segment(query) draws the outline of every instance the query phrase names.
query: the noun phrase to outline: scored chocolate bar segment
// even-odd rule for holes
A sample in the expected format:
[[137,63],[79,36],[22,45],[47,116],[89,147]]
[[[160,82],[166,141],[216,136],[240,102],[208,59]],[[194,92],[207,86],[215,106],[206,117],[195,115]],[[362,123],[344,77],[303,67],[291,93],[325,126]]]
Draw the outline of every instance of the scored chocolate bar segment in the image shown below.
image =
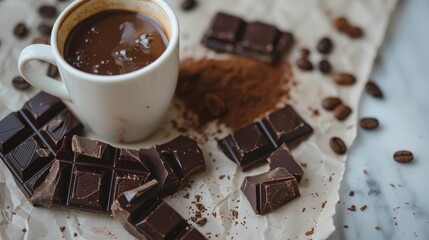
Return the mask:
[[255,212],[257,214],[263,215],[273,211],[294,199],[300,197],[300,194],[296,178],[284,168],[277,168],[268,172],[258,175],[246,177],[242,184],[241,189]]
[[54,160],[56,151],[64,136],[71,136],[75,134],[79,134],[82,130],[83,126],[75,116],[65,106],[59,99],[44,92],[40,92],[34,97],[25,103],[21,110],[10,114],[0,121],[0,157],[4,162],[12,174],[18,186],[29,199],[32,195],[34,190],[42,181],[47,174],[49,168]]
[[279,31],[275,26],[269,24],[256,21],[256,22],[247,23],[238,17],[223,13],[218,13],[213,19],[209,28],[203,38],[202,43],[206,46],[218,52],[224,52],[233,53],[249,57],[268,63],[275,63],[282,55],[284,53],[290,49],[294,41],[293,35],[291,33]]
[[147,149],[136,150],[117,148],[100,141],[77,136],[71,138],[65,137],[56,155],[56,160],[45,180],[35,191],[35,197],[31,199],[33,204],[49,207],[67,208],[104,214],[110,214],[111,204],[121,193],[141,186],[152,178],[159,179],[161,184],[157,188],[157,195],[164,196],[175,193],[184,179],[198,172],[205,170],[205,161],[201,150],[196,142],[186,137],[180,136],[169,142]]
[[148,159],[149,165],[154,178],[158,180],[160,187],[160,197],[176,193],[182,182],[190,176],[203,171],[206,169],[206,165],[202,151],[197,142],[189,138],[182,136],[180,136],[162,145],[157,145],[150,149],[144,149],[140,150],[140,155],[146,159]]
[[269,161],[270,170],[272,170],[279,167],[284,168],[289,172],[296,178],[298,183],[300,182],[304,174],[304,172],[302,168],[297,162],[293,155],[291,153],[289,149],[286,144],[282,144],[279,148],[274,151],[267,159],[268,163]]
[[184,218],[165,202],[158,198],[159,187],[158,182],[154,179],[135,189],[123,193],[116,199],[112,205],[112,209],[113,217],[131,234],[138,239],[163,239],[200,240],[207,239],[202,234],[191,225],[188,224]]
[[227,157],[239,165],[245,171],[251,167],[266,160],[269,155],[282,144],[285,143],[291,146],[298,144],[299,141],[309,136],[313,130],[296,112],[290,105],[270,113],[262,120],[252,124],[248,125],[237,130],[223,139],[218,141],[218,145]]
[[[53,167],[43,183],[35,190],[38,195],[30,200],[36,205],[42,205],[48,207],[53,207],[68,208],[106,214],[109,214],[112,201],[123,192],[140,186],[149,180],[150,176],[150,171],[147,165],[147,160],[140,157],[137,150],[116,148],[106,143],[99,141],[77,136],[71,138],[65,137],[56,155],[56,160],[58,167]],[[54,190],[47,190],[53,186]]]

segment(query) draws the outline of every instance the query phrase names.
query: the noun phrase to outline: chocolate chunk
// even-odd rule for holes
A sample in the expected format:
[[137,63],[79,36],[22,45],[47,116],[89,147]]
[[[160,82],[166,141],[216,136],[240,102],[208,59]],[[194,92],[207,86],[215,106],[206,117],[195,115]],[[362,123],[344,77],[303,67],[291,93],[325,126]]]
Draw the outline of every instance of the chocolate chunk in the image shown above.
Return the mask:
[[25,90],[29,89],[32,85],[26,81],[23,77],[19,76],[17,76],[12,79],[12,84],[15,89],[20,90]]
[[320,61],[318,65],[319,71],[325,74],[330,74],[332,71],[332,67],[329,61],[325,59],[324,59]]
[[[0,121],[0,157],[4,162],[13,175],[18,186],[28,198],[32,197],[34,189],[42,183],[54,161],[57,145],[64,136],[71,136],[71,134],[79,134],[84,127],[61,102],[60,100],[45,93],[41,92],[27,102],[21,110],[10,114]],[[57,121],[60,119],[67,124],[62,124]],[[50,129],[48,134],[44,133]],[[37,107],[38,103],[40,108]]]
[[43,5],[39,7],[38,11],[40,15],[41,16],[45,18],[55,18],[57,15],[57,10],[55,6],[49,5]]
[[352,113],[352,109],[346,105],[344,104],[340,104],[333,110],[335,118],[340,121],[343,121],[348,118],[348,116]]
[[300,193],[298,188],[298,184],[295,177],[284,168],[277,168],[271,171],[258,175],[246,177],[242,183],[241,190],[245,195],[256,214],[264,215],[277,209],[294,199],[300,197]]
[[394,153],[394,157],[393,155],[395,161],[401,163],[407,163],[411,162],[414,158],[413,153],[407,150],[402,150]]
[[49,64],[49,66],[47,72],[47,76],[52,77],[50,78],[55,78],[59,76],[59,71],[57,67],[58,66],[52,65],[54,64]]
[[29,32],[29,30],[25,24],[23,23],[19,23],[16,25],[15,26],[13,30],[14,35],[18,38],[23,38],[27,36]]
[[356,82],[356,78],[351,74],[350,73],[338,72],[340,73],[335,73],[333,76],[334,81],[339,85],[352,85]]
[[376,98],[383,98],[383,94],[381,90],[376,83],[372,81],[368,81],[365,88],[367,93]]
[[336,97],[326,97],[322,102],[322,106],[325,110],[330,111],[334,110],[334,109],[342,103],[341,99],[340,99]]
[[171,141],[161,145],[158,145],[150,149],[144,149],[140,150],[140,156],[145,159],[147,159],[154,178],[158,180],[160,188],[160,196],[164,196],[172,194],[176,192],[183,181],[192,175],[204,171],[206,168],[204,157],[201,149],[195,141],[183,136],[179,136]]
[[360,126],[364,129],[370,130],[378,128],[379,124],[378,120],[375,118],[362,118],[360,121]]
[[269,114],[264,119],[255,123],[248,125],[237,130],[225,138],[218,141],[218,145],[228,158],[233,161],[245,171],[252,166],[262,162],[279,146],[283,143],[292,144],[296,144],[302,139],[308,136],[312,133],[312,128],[302,120],[300,116],[289,106],[285,107]]
[[181,4],[181,8],[186,11],[189,11],[193,9],[197,6],[198,2],[195,0],[183,0],[183,2]]
[[333,43],[331,39],[327,37],[324,37],[319,41],[317,45],[317,49],[320,53],[324,54],[328,54],[332,52],[333,47]]
[[88,163],[93,163],[99,165],[104,165],[111,166],[113,161],[115,157],[115,153],[116,149],[109,145],[100,141],[93,140],[83,137],[73,136],[72,141],[72,150],[75,154],[75,161],[79,162]]
[[213,19],[211,24],[202,41],[204,45],[218,52],[224,52],[233,53],[249,57],[268,63],[275,63],[281,58],[282,54],[289,50],[293,44],[294,40],[293,36],[291,33],[279,31],[275,26],[260,22],[247,23],[238,17],[223,13],[218,13]]
[[286,144],[282,144],[279,148],[272,153],[267,159],[268,163],[269,161],[270,170],[273,170],[277,168],[284,168],[296,178],[298,183],[301,181],[302,177],[304,174],[304,172],[302,168],[297,162],[292,154]]
[[313,70],[313,65],[308,58],[299,58],[296,63],[299,69],[303,71],[309,71]]
[[46,36],[50,36],[52,31],[52,28],[54,28],[50,25],[46,25],[48,24],[41,23],[38,27],[39,32],[45,35]]
[[329,144],[332,150],[336,153],[340,155],[342,155],[346,153],[347,151],[347,147],[343,141],[343,140],[337,137],[333,137],[332,139],[331,137]]
[[205,46],[211,48],[216,51],[221,52],[235,52],[235,46],[242,34],[243,29],[246,23],[238,17],[223,13],[218,13],[213,19],[210,26],[203,39],[202,42]]
[[113,216],[130,234],[139,239],[206,239],[203,235],[190,225],[173,208],[163,201],[158,199],[157,195],[158,189],[158,185],[156,180],[153,180],[135,189],[123,193],[116,199],[112,205],[112,210]]

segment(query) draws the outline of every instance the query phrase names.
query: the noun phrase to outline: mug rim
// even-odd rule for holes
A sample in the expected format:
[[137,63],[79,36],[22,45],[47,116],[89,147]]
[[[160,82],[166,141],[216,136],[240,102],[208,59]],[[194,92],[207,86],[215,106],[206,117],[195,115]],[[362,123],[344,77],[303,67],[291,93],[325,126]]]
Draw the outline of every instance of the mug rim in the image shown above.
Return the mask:
[[84,80],[102,82],[110,83],[113,82],[124,81],[135,78],[158,67],[162,62],[166,61],[169,56],[174,53],[175,49],[178,44],[179,38],[179,23],[176,15],[170,6],[163,0],[149,0],[159,6],[166,14],[168,18],[168,22],[171,26],[171,34],[168,45],[164,52],[153,62],[146,66],[134,71],[122,74],[112,75],[100,75],[88,73],[75,68],[69,64],[59,52],[57,41],[57,36],[60,24],[63,22],[65,16],[68,16],[70,11],[74,9],[76,5],[86,1],[87,0],[76,0],[63,10],[54,24],[51,37],[51,45],[58,65],[65,68],[68,71],[75,75],[80,75]]

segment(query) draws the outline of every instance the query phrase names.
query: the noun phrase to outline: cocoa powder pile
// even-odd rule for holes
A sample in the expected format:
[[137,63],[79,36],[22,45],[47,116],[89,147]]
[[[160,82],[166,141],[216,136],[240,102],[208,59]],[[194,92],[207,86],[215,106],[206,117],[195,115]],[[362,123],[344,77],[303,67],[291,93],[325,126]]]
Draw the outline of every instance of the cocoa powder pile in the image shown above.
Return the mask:
[[[288,91],[286,85],[291,77],[291,71],[289,65],[285,63],[280,63],[274,66],[250,59],[241,57],[232,57],[225,60],[202,59],[198,61],[190,59],[181,62],[178,86],[176,92],[177,97],[184,102],[187,109],[197,114],[199,119],[197,128],[203,128],[209,121],[217,120],[233,130],[250,123],[255,119],[260,117],[265,113],[275,108],[276,103],[283,97],[288,97]],[[184,114],[185,118],[188,114]]]

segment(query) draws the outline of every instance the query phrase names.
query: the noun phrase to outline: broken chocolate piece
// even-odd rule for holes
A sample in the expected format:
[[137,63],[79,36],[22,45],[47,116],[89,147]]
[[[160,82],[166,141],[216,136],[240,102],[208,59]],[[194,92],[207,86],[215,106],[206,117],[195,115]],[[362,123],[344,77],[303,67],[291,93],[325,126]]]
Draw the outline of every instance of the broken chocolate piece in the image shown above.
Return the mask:
[[137,188],[123,193],[116,199],[112,205],[112,210],[113,216],[130,234],[139,239],[207,239],[193,227],[186,222],[173,208],[163,201],[158,199],[157,195],[158,191],[158,183],[156,180],[152,180]]
[[0,157],[11,172],[18,186],[29,199],[32,195],[34,190],[38,185],[42,183],[48,172],[48,170],[54,161],[56,151],[64,136],[70,136],[73,134],[78,134],[82,131],[83,126],[78,120],[65,106],[59,99],[44,92],[41,92],[26,103],[20,111],[11,113],[0,121]]
[[257,214],[263,215],[273,211],[294,199],[300,197],[300,193],[298,188],[298,184],[295,177],[288,172],[285,168],[278,168],[259,175],[249,176],[244,179],[241,189],[255,212]]
[[295,111],[290,105],[266,115],[267,117],[255,123],[248,125],[237,130],[223,139],[218,141],[218,145],[228,158],[238,164],[245,171],[251,167],[266,160],[267,157],[277,148],[284,143],[291,145],[297,144],[301,140],[309,136],[313,130]]
[[279,148],[272,153],[267,159],[267,162],[268,160],[270,166],[270,170],[280,167],[280,168],[284,168],[296,178],[298,183],[301,181],[302,177],[304,174],[304,172],[302,168],[297,162],[292,154],[286,144],[282,144]]

